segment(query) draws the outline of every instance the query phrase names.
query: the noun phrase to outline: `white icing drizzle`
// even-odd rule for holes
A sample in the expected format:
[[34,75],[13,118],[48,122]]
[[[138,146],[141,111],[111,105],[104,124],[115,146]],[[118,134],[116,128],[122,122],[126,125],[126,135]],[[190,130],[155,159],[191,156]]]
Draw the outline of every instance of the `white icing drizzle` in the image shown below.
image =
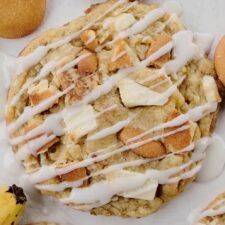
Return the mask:
[[117,154],[133,149],[137,148],[143,145],[156,140],[167,137],[176,133],[179,132],[186,130],[190,128],[189,125],[185,125],[172,131],[159,135],[154,136],[142,141],[132,144],[125,146],[123,146],[117,149],[112,151],[105,154],[103,154],[93,158],[87,158],[82,161],[68,165],[62,168],[56,168],[55,165],[46,166],[42,166],[38,171],[30,175],[30,181],[34,183],[38,183],[54,177],[58,175],[65,174],[70,172],[76,169],[88,166],[92,164],[106,159],[116,154]]
[[[152,141],[157,140],[161,138],[169,136],[176,133],[190,128],[187,124],[173,131],[160,135],[155,136],[140,142],[135,143],[127,146],[123,146],[120,148],[94,158],[88,158],[78,163],[70,165],[60,169],[56,169],[54,165],[41,167],[39,170],[30,176],[31,181],[35,183],[41,182],[61,174],[69,173],[70,172],[81,167],[85,167],[96,162],[107,159],[108,158],[115,154],[118,154],[125,151],[139,147]],[[205,105],[196,107],[196,108],[190,110],[187,114],[183,114],[173,120],[167,122],[154,127],[147,131],[128,140],[128,143],[135,141],[148,134],[152,132],[156,131],[170,127],[180,126],[189,120],[196,121],[200,120],[204,116],[210,113],[215,111],[217,107],[217,103],[206,103]]]
[[[171,50],[175,43],[174,55],[175,59],[165,65],[166,71],[171,74],[170,68],[177,70],[184,65],[190,60],[196,57],[197,53],[194,53],[193,47],[184,58],[180,59],[181,45],[181,39],[189,40],[188,35],[183,35],[180,33],[173,36],[174,41],[167,44],[158,51],[143,61],[133,67],[120,70],[118,73],[111,77],[102,85],[101,85],[92,92],[86,95],[83,100],[74,106],[75,108],[83,104],[87,104],[90,102],[95,100],[101,96],[110,92],[117,82],[119,80],[128,74],[146,66],[150,63]],[[75,169],[87,166],[93,163],[106,159],[111,156],[128,150],[136,148],[157,139],[163,138],[184,130],[189,129],[189,125],[185,125],[175,130],[161,135],[155,136],[143,141],[126,146],[124,146],[111,152],[105,153],[94,158],[88,158],[74,165],[70,165],[64,168],[56,168],[54,166],[44,166],[38,171],[31,175],[31,180],[37,178],[35,182],[40,182],[51,177],[69,172]],[[147,177],[154,178],[155,175],[163,185],[164,180],[166,179],[168,183],[178,182],[181,179],[185,179],[190,177],[194,174],[198,172],[201,166],[198,165],[190,171],[187,172],[177,177],[170,178],[171,176],[176,174],[196,162],[200,161],[204,157],[202,152],[198,155],[193,154],[192,157],[196,157],[195,161],[192,160],[178,168],[173,168],[166,171],[156,171],[152,170],[146,172]],[[120,38],[125,38],[141,32],[147,28],[151,24],[163,16],[165,12],[161,9],[156,9],[147,14],[144,18],[136,23],[130,28],[118,34],[114,40],[107,44],[111,44]],[[53,135],[49,136],[44,135],[29,142],[20,149],[17,156],[21,159],[25,159],[31,152],[34,153],[44,145],[56,137]],[[14,124],[8,125],[9,133],[13,132],[26,122],[25,118],[30,119],[35,113],[39,113],[42,108],[40,103],[37,108],[33,108],[29,107],[25,108],[24,113],[17,120]],[[85,198],[85,202],[79,202],[79,197],[73,194],[79,189],[73,188],[70,199],[75,200],[75,202],[81,203],[95,203],[97,202],[101,204],[110,201],[112,196],[121,192],[125,191],[119,182],[116,182],[115,187],[111,184],[110,187],[115,189],[111,195],[105,199],[100,199],[90,201],[84,196],[80,199]],[[130,122],[130,119],[118,123],[111,127],[102,130],[89,138],[89,140],[96,140],[114,133],[116,133]],[[168,99],[174,91],[176,91],[179,84],[175,84],[162,94],[163,98]],[[74,60],[56,72],[57,75],[76,65],[79,61]],[[136,187],[134,183],[141,184],[138,182],[134,182],[128,179],[123,179],[121,182],[131,182],[130,190],[134,190]],[[128,162],[133,165],[136,163],[142,163],[147,160],[138,160],[135,162]],[[112,60],[116,61],[127,52],[122,52],[119,56]],[[33,133],[40,132],[40,126],[39,129],[34,130]],[[82,189],[82,193],[87,189],[91,189],[91,187]],[[44,171],[45,173],[43,177],[38,177],[38,175],[43,174]],[[100,182],[96,185],[99,189],[99,185],[105,182]],[[201,112],[201,117],[205,111],[198,110]],[[77,181],[76,185],[81,184],[81,181]],[[160,101],[159,99],[155,99],[156,103]],[[117,168],[121,165],[116,165],[113,167]],[[56,131],[61,134],[61,129]],[[111,171],[108,167],[105,171]],[[60,184],[60,188],[63,188],[63,184]],[[193,116],[198,118],[198,114]],[[63,202],[68,202],[64,198]],[[160,84],[166,81],[161,81]],[[41,125],[46,125],[45,123]],[[105,184],[103,186],[105,189]]]
[[167,76],[166,78],[159,82],[155,84],[150,86],[151,89],[154,89],[160,86],[169,82],[170,82],[170,80]]
[[98,113],[94,114],[96,115],[90,116],[89,116],[81,120],[74,125],[71,125],[68,129],[67,131],[65,128],[65,132],[68,131],[75,129],[75,128],[80,126],[81,125],[85,123],[87,123],[92,120],[95,119],[100,116],[107,112],[108,112],[116,108],[118,106],[115,104],[111,106]]
[[123,128],[129,124],[132,120],[135,117],[131,117],[127,119],[119,122],[110,127],[103,129],[87,138],[88,141],[98,140],[99,139],[106,137],[112,134],[114,134],[118,132]]
[[[126,76],[130,73],[134,72],[139,69],[144,68],[151,62],[155,60],[163,55],[172,49],[173,45],[173,43],[168,43],[153,54],[143,61],[132,67],[119,70],[119,72],[107,79],[104,83],[88,94],[80,101],[76,103],[71,107],[68,109],[63,110],[69,110],[74,110],[72,109],[78,110],[78,106],[82,105],[83,104],[87,104],[97,99],[101,96],[106,94],[110,92],[117,82],[125,76]],[[27,115],[29,114],[30,117],[34,116],[34,112],[36,112],[36,110],[32,110],[32,112],[29,107],[30,111],[26,112],[25,112],[18,118],[16,122],[13,123],[8,126],[9,133],[12,133],[17,130],[20,126],[26,122],[28,118]],[[171,87],[165,94],[165,96],[173,92],[174,87]],[[40,105],[41,104],[37,105],[35,109],[40,107]],[[16,143],[19,142],[17,138]],[[22,140],[23,138],[19,139]]]
[[22,87],[16,95],[15,95],[10,103],[11,106],[15,106],[24,92],[29,88],[29,86],[35,82],[37,82],[44,78],[51,73],[52,70],[58,65],[59,65],[60,61],[52,61],[48,63],[47,63],[41,70],[38,75],[34,78],[29,79]]
[[225,143],[223,139],[219,136],[215,134],[213,134],[212,139],[212,143],[208,149],[207,151],[207,155],[204,160],[203,163],[202,169],[201,170],[197,177],[197,182],[207,182],[212,181],[217,178],[223,173],[225,165],[225,154],[224,156],[225,148]]
[[163,9],[159,8],[158,8],[156,9],[155,9],[146,14],[144,18],[140,20],[135,23],[129,28],[121,32],[111,41],[101,46],[98,46],[96,49],[97,52],[101,51],[103,48],[116,42],[117,40],[127,38],[139,33],[143,32],[146,28],[164,16],[165,12]]
[[155,79],[162,77],[163,75],[163,77],[165,76],[165,72],[164,68],[157,70],[152,74],[150,74],[150,76],[144,79],[136,81],[139,82],[137,83],[143,84],[150,81],[157,80]]
[[[11,106],[15,106],[19,100],[21,96],[29,87],[32,84],[39,81],[47,76],[60,64],[62,60],[58,60],[60,61],[53,61],[48,63],[43,67],[38,75],[34,78],[29,80],[24,84],[20,90],[13,98],[10,104]],[[56,75],[58,75],[68,70],[76,65],[82,60],[87,57],[91,55],[90,53],[83,55],[68,63],[54,73]]]
[[5,71],[5,76],[11,77],[11,78],[15,77],[19,75],[31,67],[35,65],[47,54],[49,50],[58,48],[59,47],[68,43],[74,39],[80,36],[80,34],[84,31],[88,29],[92,26],[97,22],[102,19],[120,5],[125,3],[128,1],[126,0],[118,0],[108,9],[100,16],[95,19],[91,22],[87,24],[79,31],[63,39],[47,45],[45,46],[40,46],[35,49],[32,53],[26,56],[22,56],[16,59],[12,59],[12,63],[5,65],[8,67],[5,67],[7,71]]
[[85,45],[88,45],[92,43],[96,38],[96,36],[94,35],[88,39],[85,43]]
[[36,155],[37,151],[51,141],[57,136],[53,135],[48,136],[46,134],[42,136],[37,138],[30,141],[26,144],[19,148],[17,153],[16,154],[16,158],[20,160],[25,160],[28,156],[32,154],[32,155]]
[[91,53],[86,54],[82,55],[70,62],[65,65],[61,68],[56,71],[55,74],[56,76],[59,75],[64,72],[67,71],[75,66],[82,60],[91,55]]
[[198,48],[198,46],[193,43],[193,33],[190,31],[181,31],[173,35],[173,40],[175,44],[175,46],[173,50],[173,56],[175,58],[164,65],[167,74],[170,74],[177,73],[180,68],[184,66],[191,60],[200,58],[200,52]]
[[57,114],[53,114],[46,118],[46,119],[43,124],[33,129],[26,134],[15,138],[10,140],[10,144],[13,145],[17,145],[25,141],[29,140],[38,136],[44,133],[52,133],[56,136],[60,136],[64,134],[64,129],[61,124],[61,117]]
[[129,176],[121,178],[122,177],[117,177],[113,180],[105,180],[94,184],[88,187],[80,189],[81,188],[73,188],[69,197],[60,200],[64,203],[72,203],[72,202],[80,204],[88,204],[99,203],[103,205],[111,201],[111,199],[113,196],[122,192],[134,190],[144,185],[145,182],[149,179],[157,179],[160,183],[165,184],[172,176],[177,175],[177,179],[177,180],[181,180],[183,176],[188,178],[194,175],[196,171],[192,171],[192,173],[178,175],[177,174],[190,166],[194,163],[200,161],[204,158],[205,154],[206,147],[208,146],[210,142],[208,138],[202,138],[196,145],[195,152],[193,153],[190,161],[178,167],[175,167],[167,170],[161,171],[156,170],[152,169],[148,170],[143,174],[145,176]]
[[203,117],[208,114],[216,111],[217,107],[217,103],[207,103],[201,106],[198,106],[190,110],[186,114],[182,114],[174,119],[165,123],[162,123],[144,132],[139,135],[129,139],[127,143],[135,141],[153,132],[161,130],[167,128],[179,126],[183,124],[189,120],[191,120],[194,122],[198,121]]
[[116,11],[118,12],[113,13],[114,16],[116,16],[122,13],[126,12],[130,9],[137,5],[138,3],[138,1],[135,1],[131,3],[127,6],[126,6],[120,10]]
[[[60,136],[64,134],[66,130],[64,128],[62,124],[62,118],[63,112],[64,114],[66,110],[63,111],[49,116],[45,119],[44,123],[28,132],[27,134],[20,136],[10,140],[10,144],[15,145],[17,145],[25,141],[29,140],[38,136],[45,133],[52,133],[56,136]],[[115,104],[111,106],[96,114],[95,117],[96,118],[107,112],[108,112],[116,108],[118,106]],[[79,110],[74,110],[70,112],[74,115],[72,116],[74,116],[80,113],[81,108],[77,109]],[[88,122],[89,119],[93,119],[91,118],[86,118],[85,120],[81,121],[80,122],[80,123],[84,123]]]
[[67,88],[67,89],[52,96],[43,101],[37,105],[33,107],[27,106],[29,107],[25,107],[24,111],[15,122],[11,123],[8,127],[7,126],[9,134],[11,134],[15,132],[20,127],[35,115],[36,115],[42,112],[48,108],[50,106],[55,103],[55,101],[59,99],[61,97],[66,94],[73,89],[74,89],[74,84]]
[[[70,109],[74,109],[73,108],[77,109],[80,105],[87,104],[97,99],[101,96],[109,93],[119,80],[126,76],[130,73],[137,71],[139,69],[145,68],[150,62],[154,61],[171,50],[173,46],[173,42],[169,42],[158,50],[158,51],[153,54],[133,67],[122,69],[114,75],[109,78],[101,85],[100,85],[88,94],[84,96],[82,100],[75,103]],[[15,131],[22,125],[36,114],[37,114],[46,109],[47,105],[52,104],[55,100],[56,96],[53,96],[38,105],[33,108],[29,107],[27,107],[19,118],[14,122],[8,126],[9,134],[13,133]],[[172,89],[169,90],[165,93],[165,97],[170,92],[172,92]],[[70,86],[66,91],[71,91]],[[63,91],[65,92],[62,92],[63,95],[67,93],[67,92]]]
[[100,96],[108,94],[116,84],[119,80],[125,77],[129,74],[138,70],[144,68],[149,65],[149,64],[167,53],[171,50],[173,46],[173,42],[169,42],[171,43],[168,43],[162,47],[156,52],[144,60],[136,64],[135,66],[119,70],[116,74],[113,75],[109,78],[101,85],[100,85],[91,92],[85,96],[84,97],[81,101],[74,104],[74,107],[78,107],[78,106],[83,104],[87,104],[99,98]]
[[123,51],[113,58],[111,61],[114,62],[116,61],[125,55],[127,52],[125,49],[124,51]]
[[177,15],[176,14],[172,14],[169,19],[165,22],[158,28],[157,29],[154,33],[157,34],[163,31],[166,27],[168,25],[172,22],[173,19],[177,18]]
[[[194,48],[187,53],[181,60],[181,47],[177,46],[179,40],[174,37],[175,41],[164,46],[157,52],[145,60],[131,68],[120,70],[113,79],[109,79],[108,83],[101,85],[98,90],[90,93],[81,101],[73,107],[75,108],[83,104],[86,104],[109,92],[116,85],[117,81],[128,74],[149,64],[148,62],[157,59],[163,52],[171,50],[175,42],[176,45],[174,51],[175,59],[170,62],[166,65],[166,71],[177,70],[188,62],[189,60],[198,58],[197,54],[194,54]],[[70,198],[61,200],[64,202],[74,201],[82,204],[88,202],[90,208],[98,207],[110,201],[112,196],[123,191],[128,184],[129,189],[135,189],[138,185],[142,186],[143,180],[135,177],[130,179],[118,178],[115,185],[102,182],[94,187],[90,187],[82,189],[74,188],[71,194]],[[11,140],[11,143],[17,144],[46,132],[53,132],[51,136],[44,135],[36,139],[30,141],[21,148],[17,154],[18,158],[22,159],[26,158],[29,154],[35,154],[36,151],[57,136],[63,135],[64,131],[61,124],[62,114],[60,113],[48,117],[41,126],[34,129],[23,136]],[[83,29],[72,35],[64,39],[49,45],[38,47],[34,52],[27,56],[18,58],[15,63],[16,66],[13,73],[17,75],[26,70],[33,65],[37,64],[44,55],[50,50],[58,47],[69,42],[80,35],[86,29],[90,27],[119,5],[126,2],[125,0],[119,0],[102,15],[91,23],[86,25]],[[192,156],[191,161],[179,167],[163,171],[150,170],[145,173],[146,179],[150,177],[156,177],[160,180],[161,184],[168,183],[173,183],[191,177],[199,171],[201,165],[199,164],[191,170],[171,179],[171,176],[175,175],[188,167],[194,163],[203,159],[205,155],[205,149],[199,150],[196,145],[196,151]],[[164,14],[162,9],[158,9],[146,15],[144,19],[138,22],[132,27],[122,32],[109,44],[113,43],[116,39],[128,37],[140,32],[156,20],[157,17],[161,18]],[[30,118],[41,110],[45,110],[45,108],[53,99],[48,98],[42,105],[40,103],[37,108],[25,108],[23,117],[18,119],[18,123],[14,126],[9,125],[8,130],[12,133],[20,127],[25,117]],[[196,122],[205,115],[216,110],[217,103],[207,103],[204,108],[203,105],[189,111],[190,114],[188,118],[194,118]],[[109,173],[115,170],[122,169],[126,167],[138,165],[148,161],[142,159],[131,162],[127,162],[123,165],[115,165],[103,170],[103,174]],[[174,131],[160,136],[156,136],[151,139],[130,145],[129,149],[135,148],[149,142],[155,138],[162,138],[189,128],[189,126],[183,126]],[[115,130],[120,128],[125,121],[121,121],[113,127],[106,128],[98,133],[97,139],[103,137],[111,132],[117,132]],[[47,170],[42,174],[46,173],[46,178],[50,174],[53,176],[61,170],[50,166],[42,166]],[[64,71],[76,65],[75,60],[63,66]],[[63,190],[64,185],[72,185],[64,182],[54,189]],[[116,154],[127,150],[123,147],[112,153]],[[77,187],[81,185],[81,181],[75,181],[72,187]],[[127,10],[138,3],[134,2],[123,10]],[[200,141],[197,145],[209,145]],[[107,154],[102,150],[104,158]],[[183,48],[183,54],[188,51]],[[18,100],[14,99],[14,106]],[[88,157],[87,164],[90,163],[89,158]],[[102,196],[97,195],[102,192]],[[163,15],[160,16],[160,10]],[[93,40],[90,38],[88,42]],[[193,150],[193,146],[189,150]],[[52,185],[44,185],[50,187]],[[77,206],[79,208],[83,206]],[[95,174],[89,175],[94,176]]]
[[204,56],[205,54],[209,53],[210,50],[214,39],[212,35],[204,33],[194,33],[194,40],[195,42],[198,46],[202,55]]
[[192,144],[187,147],[174,153],[170,153],[166,155],[159,157],[151,159],[140,159],[127,162],[121,163],[114,165],[110,166],[107,168],[91,174],[81,179],[74,182],[63,182],[58,184],[48,185],[36,185],[37,188],[41,190],[52,191],[61,191],[67,189],[65,188],[74,187],[79,187],[84,181],[89,179],[89,178],[105,174],[108,174],[115,171],[121,170],[125,168],[137,166],[148,163],[154,161],[159,160],[173,156],[177,154],[181,154],[189,152],[193,150],[194,148],[194,144]]
[[162,5],[162,8],[166,11],[171,12],[169,13],[173,13],[179,16],[182,14],[182,8],[180,3],[175,0],[169,0],[165,1]]
[[165,15],[165,11],[163,9],[159,8],[155,9],[146,14],[143,19],[138,21],[131,27],[126,30],[125,30],[118,34],[118,36],[114,39],[116,40],[125,38],[130,37],[138,33],[140,33],[142,32],[149,26]]
[[88,155],[89,158],[95,157],[96,155],[100,155],[100,154],[109,152],[110,151],[114,148],[118,148],[119,146],[119,144],[114,144],[107,146],[107,147],[102,149],[98,149],[98,150],[93,152]]

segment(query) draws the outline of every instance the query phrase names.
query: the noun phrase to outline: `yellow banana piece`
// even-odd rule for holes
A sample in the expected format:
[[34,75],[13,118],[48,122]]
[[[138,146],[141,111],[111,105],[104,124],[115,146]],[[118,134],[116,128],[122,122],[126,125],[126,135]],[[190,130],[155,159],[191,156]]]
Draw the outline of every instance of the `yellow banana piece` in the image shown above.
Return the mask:
[[21,216],[22,215],[25,208],[25,205],[27,200],[22,188],[17,187],[16,185],[12,185],[11,187],[0,187],[0,225],[17,225]]

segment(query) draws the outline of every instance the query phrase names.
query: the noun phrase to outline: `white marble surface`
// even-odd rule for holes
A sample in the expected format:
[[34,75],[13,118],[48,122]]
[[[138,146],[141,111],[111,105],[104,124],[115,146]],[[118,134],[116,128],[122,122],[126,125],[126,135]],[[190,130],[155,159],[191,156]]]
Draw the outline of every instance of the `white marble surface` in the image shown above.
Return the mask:
[[[56,207],[52,207],[49,200],[44,199],[45,204],[51,206],[46,208],[41,205],[35,205],[36,209],[28,210],[26,217],[28,221],[32,220],[36,221],[41,220],[55,220],[65,225],[71,224],[88,225],[94,224],[103,225],[154,225],[183,225],[187,224],[187,218],[190,212],[195,208],[202,206],[203,202],[208,202],[215,194],[225,190],[225,172],[215,180],[207,183],[198,183],[194,184],[183,194],[175,200],[165,206],[157,213],[152,216],[138,220],[132,219],[110,218],[90,216],[90,214],[73,211],[56,204]],[[35,37],[39,33],[48,28],[57,26],[65,23],[75,17],[81,14],[84,9],[91,3],[98,2],[91,0],[48,0],[47,10],[47,14],[41,27],[34,33],[25,38],[14,40],[8,40],[0,39],[0,51],[13,55],[18,55],[21,49],[25,46],[27,42]],[[178,0],[182,5],[184,9],[183,20],[188,28],[195,31],[208,32],[217,35],[225,32],[224,12],[225,4],[225,0]],[[220,118],[217,129],[217,133],[225,140],[224,123],[225,125],[225,112],[221,112]],[[164,2],[167,0],[156,0],[153,2]]]

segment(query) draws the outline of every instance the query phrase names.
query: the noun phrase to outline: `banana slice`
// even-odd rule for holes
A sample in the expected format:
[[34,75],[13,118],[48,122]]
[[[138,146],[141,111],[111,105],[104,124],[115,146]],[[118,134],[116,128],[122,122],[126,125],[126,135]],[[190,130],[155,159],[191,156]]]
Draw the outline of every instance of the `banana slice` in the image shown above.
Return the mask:
[[24,211],[26,202],[27,200],[23,190],[15,185],[10,186],[12,187],[0,187],[0,224],[3,225],[10,225],[12,224],[17,225]]

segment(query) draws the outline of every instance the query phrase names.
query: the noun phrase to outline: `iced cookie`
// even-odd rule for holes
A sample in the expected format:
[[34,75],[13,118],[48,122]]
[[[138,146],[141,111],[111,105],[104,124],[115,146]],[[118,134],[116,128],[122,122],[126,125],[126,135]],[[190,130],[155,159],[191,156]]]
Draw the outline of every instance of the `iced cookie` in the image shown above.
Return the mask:
[[131,217],[144,217],[158,210],[162,205],[182,192],[188,184],[194,180],[201,167],[215,122],[219,104],[221,100],[215,79],[214,65],[200,49],[192,32],[185,30],[176,14],[172,14],[155,5],[120,0],[110,1],[91,7],[85,15],[58,29],[52,29],[31,42],[23,51],[18,65],[15,69],[17,75],[9,90],[6,117],[10,140],[17,158],[21,160],[31,180],[42,193],[49,195],[76,209],[89,211],[96,215]]
[[17,38],[25,36],[29,34],[35,30],[39,26],[43,19],[45,14],[46,1],[44,0],[1,0],[0,3],[0,12],[1,16],[0,21],[0,37],[7,38]]

